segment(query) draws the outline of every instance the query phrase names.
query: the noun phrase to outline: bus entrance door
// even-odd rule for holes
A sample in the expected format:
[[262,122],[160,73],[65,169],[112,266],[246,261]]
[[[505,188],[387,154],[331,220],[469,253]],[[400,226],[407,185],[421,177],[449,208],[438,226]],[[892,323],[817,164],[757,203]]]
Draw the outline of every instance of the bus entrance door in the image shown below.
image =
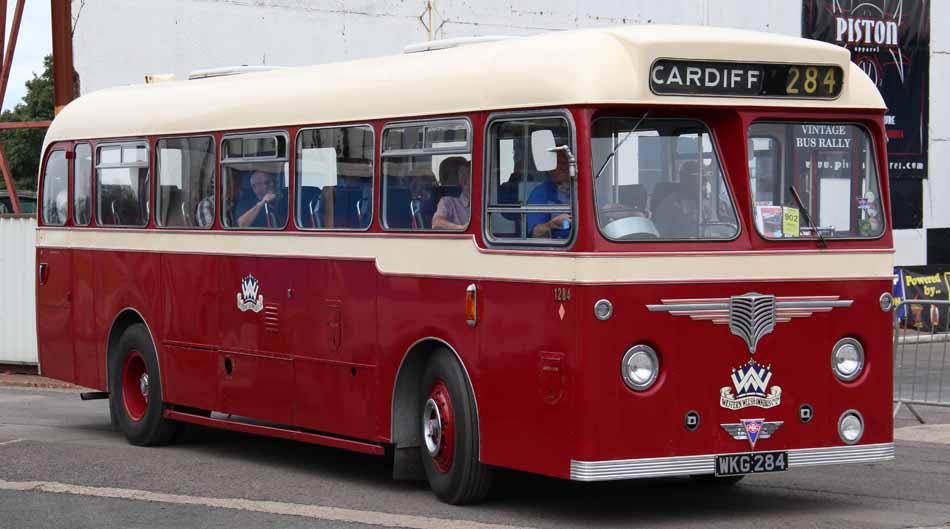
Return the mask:
[[64,380],[75,380],[75,361],[73,347],[71,316],[72,300],[72,265],[70,252],[62,249],[40,248],[37,252],[37,308],[42,317],[37,318],[38,346],[40,367],[44,376]]

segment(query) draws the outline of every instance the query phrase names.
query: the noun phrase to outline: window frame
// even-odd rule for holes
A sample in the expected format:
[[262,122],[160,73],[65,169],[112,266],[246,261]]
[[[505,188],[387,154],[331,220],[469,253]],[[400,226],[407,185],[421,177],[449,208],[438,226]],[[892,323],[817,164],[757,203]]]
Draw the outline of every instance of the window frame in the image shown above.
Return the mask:
[[[558,251],[570,250],[576,242],[579,233],[578,220],[579,205],[578,196],[579,181],[581,175],[579,163],[577,167],[577,174],[572,178],[571,201],[572,228],[570,237],[562,241],[557,239],[513,238],[495,238],[490,231],[490,215],[494,212],[515,212],[514,208],[509,207],[494,211],[499,206],[492,206],[490,198],[491,158],[493,150],[492,135],[492,126],[498,121],[525,121],[549,118],[563,118],[568,126],[569,145],[576,160],[578,154],[577,145],[577,129],[573,116],[569,110],[562,108],[524,111],[498,112],[489,114],[485,122],[483,141],[483,150],[482,193],[483,205],[481,214],[483,238],[488,248],[499,247],[508,248],[517,247]],[[528,208],[518,205],[517,213],[526,215],[533,212],[545,212],[542,205]]]
[[[379,162],[380,201],[381,205],[379,215],[380,228],[384,231],[402,233],[464,233],[471,227],[471,213],[464,229],[421,229],[389,228],[387,221],[387,209],[386,176],[383,172],[385,158],[391,158],[432,155],[462,155],[467,154],[474,159],[474,129],[471,119],[467,116],[459,116],[455,117],[443,117],[420,120],[394,121],[386,123],[381,129],[379,145]],[[389,129],[421,125],[432,125],[458,123],[465,122],[467,134],[465,147],[442,148],[402,149],[387,151],[383,149],[386,134]],[[470,174],[470,187],[475,175]],[[474,208],[474,203],[470,201],[470,207]]]
[[[293,204],[290,195],[295,185],[292,157],[290,153],[290,136],[287,130],[281,129],[249,132],[233,132],[222,135],[218,146],[218,154],[216,162],[220,174],[218,187],[216,191],[221,206],[216,205],[216,220],[224,230],[244,230],[258,232],[277,232],[286,231],[290,223],[289,217],[294,215]],[[233,226],[228,226],[224,218],[226,211],[224,202],[225,192],[224,188],[225,184],[225,166],[247,163],[258,163],[260,162],[276,162],[287,163],[288,194],[287,199],[287,217],[282,227],[278,228],[260,228]],[[274,136],[283,136],[285,140],[285,158],[276,157],[243,157],[239,159],[226,160],[224,145],[225,141],[236,138],[250,139],[271,137]]]
[[[731,202],[736,219],[737,230],[733,236],[728,238],[653,238],[624,240],[608,237],[603,231],[600,221],[600,210],[597,205],[597,198],[593,180],[595,168],[592,154],[590,158],[591,166],[591,195],[593,202],[595,221],[597,225],[598,232],[606,240],[617,244],[636,243],[725,243],[737,240],[743,234],[743,221],[734,192],[718,142],[714,129],[703,119],[688,117],[648,117],[643,123],[659,121],[690,121],[702,125],[709,137],[712,151],[716,156],[716,160],[719,167],[721,176]],[[626,119],[636,122],[638,117],[611,115],[601,115],[590,121],[590,138],[591,143],[594,137],[593,132],[595,122],[604,119]]]
[[[139,139],[126,139],[113,141],[97,142],[94,149],[95,193],[95,218],[97,227],[114,228],[135,228],[139,229],[146,228],[151,221],[151,196],[147,196],[144,203],[145,207],[144,224],[135,225],[103,223],[100,215],[102,204],[100,193],[101,189],[101,179],[99,175],[99,169],[126,168],[146,168],[146,179],[151,179],[151,157],[152,151],[149,141],[143,137]],[[100,153],[101,148],[116,147],[122,149],[126,146],[139,146],[144,145],[146,151],[145,161],[126,164],[121,162],[117,164],[102,164]],[[145,191],[151,195],[151,183],[146,181]]]
[[[199,134],[197,135],[187,135],[165,136],[156,138],[154,150],[155,160],[155,190],[154,188],[156,216],[155,217],[155,226],[160,229],[201,230],[209,230],[214,228],[214,221],[217,217],[218,198],[217,171],[218,160],[217,155],[217,146],[213,134]],[[210,140],[212,159],[213,157],[212,170],[212,196],[214,213],[214,217],[211,224],[205,227],[199,226],[167,226],[159,222],[159,216],[157,213],[160,207],[161,167],[160,143],[170,140],[195,139],[206,138]]]
[[[96,167],[94,155],[95,149],[91,142],[84,141],[74,143],[72,147],[72,157],[71,161],[73,178],[70,200],[72,210],[71,217],[73,226],[82,227],[90,226],[95,215],[94,212],[96,208],[93,199],[96,194],[94,176],[96,172]],[[79,172],[78,168],[79,164],[78,150],[81,146],[85,146],[89,148],[89,161],[90,165],[89,184],[89,220],[84,223],[80,223],[77,217],[78,211],[76,202],[77,198],[77,187]]]
[[[49,149],[44,160],[42,178],[42,185],[37,187],[41,193],[37,201],[37,217],[38,221],[42,226],[57,227],[65,227],[70,222],[72,206],[71,204],[72,194],[70,187],[70,169],[71,163],[70,150],[70,146],[66,145],[62,145]],[[49,163],[53,155],[58,152],[62,152],[64,157],[66,172],[67,210],[62,223],[53,224],[46,222],[46,206],[47,196],[46,189]]]
[[[368,232],[372,227],[374,218],[376,214],[375,203],[375,185],[377,180],[376,167],[377,144],[376,131],[371,123],[356,123],[352,124],[311,126],[298,128],[294,138],[294,171],[293,190],[294,194],[293,215],[294,227],[300,231],[323,232]],[[370,220],[365,228],[309,228],[300,226],[298,215],[297,203],[299,175],[299,159],[302,149],[301,141],[303,132],[316,130],[341,129],[346,128],[366,128],[370,130],[373,142],[372,146],[371,165],[371,184]]]
[[[876,139],[869,128],[863,123],[855,121],[814,120],[791,118],[787,119],[766,118],[752,120],[744,130],[745,149],[746,177],[748,181],[748,161],[749,155],[748,148],[751,128],[757,124],[797,125],[806,124],[852,125],[865,133],[875,171],[877,192],[881,211],[882,227],[880,234],[872,237],[851,236],[847,237],[823,237],[825,242],[844,241],[874,241],[883,238],[888,231],[889,225],[889,212],[886,210],[882,187],[882,176],[877,152]],[[769,243],[782,242],[813,242],[820,241],[817,235],[809,236],[773,238],[767,237],[759,231],[755,216],[755,198],[750,192],[750,220],[754,227],[754,231],[761,240]],[[782,144],[782,176],[786,176],[785,159],[785,153],[790,151]],[[803,216],[801,220],[804,224],[805,220]],[[809,214],[815,213],[809,210]]]

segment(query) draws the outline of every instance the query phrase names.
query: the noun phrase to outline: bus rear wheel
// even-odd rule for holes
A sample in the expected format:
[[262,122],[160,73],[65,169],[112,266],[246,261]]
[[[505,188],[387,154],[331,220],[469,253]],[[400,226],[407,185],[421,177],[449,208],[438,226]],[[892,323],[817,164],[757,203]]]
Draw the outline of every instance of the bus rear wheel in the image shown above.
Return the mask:
[[147,446],[167,444],[176,432],[176,423],[163,417],[164,406],[162,400],[162,391],[156,352],[148,332],[144,324],[132,324],[122,334],[110,354],[108,366],[110,398],[110,414],[131,444],[142,446]]
[[423,375],[422,421],[421,426],[422,441],[421,454],[427,479],[434,493],[442,500],[448,503],[458,505],[478,502],[485,498],[489,490],[491,481],[491,468],[479,462],[479,446],[477,416],[474,404],[474,397],[461,366],[446,349],[435,353],[429,360]]

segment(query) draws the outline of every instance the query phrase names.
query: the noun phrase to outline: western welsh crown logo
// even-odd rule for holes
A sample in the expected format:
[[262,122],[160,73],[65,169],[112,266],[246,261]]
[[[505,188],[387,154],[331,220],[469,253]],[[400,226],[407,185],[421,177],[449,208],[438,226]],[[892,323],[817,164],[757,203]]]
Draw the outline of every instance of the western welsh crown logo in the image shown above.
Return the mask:
[[748,407],[758,407],[766,409],[780,405],[782,390],[780,386],[773,385],[769,392],[768,385],[772,378],[771,365],[763,366],[750,359],[748,363],[732,370],[731,379],[736,392],[734,396],[729,386],[720,389],[720,405],[726,409],[736,410]]
[[258,294],[259,288],[259,281],[251,274],[242,279],[241,288],[241,292],[237,294],[237,306],[240,311],[244,312],[248,311],[259,312],[263,309],[263,296]]

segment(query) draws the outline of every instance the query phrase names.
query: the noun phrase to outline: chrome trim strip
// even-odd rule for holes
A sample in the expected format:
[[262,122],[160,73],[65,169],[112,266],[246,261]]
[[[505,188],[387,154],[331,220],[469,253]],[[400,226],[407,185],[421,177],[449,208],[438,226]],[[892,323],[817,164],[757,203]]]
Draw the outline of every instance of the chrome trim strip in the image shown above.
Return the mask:
[[[599,461],[582,461],[570,460],[570,479],[577,481],[598,481],[699,474],[713,474],[715,470],[715,457],[723,454],[707,454],[695,456],[685,456]],[[820,465],[852,463],[869,463],[893,460],[895,456],[895,443],[876,444],[812,448],[787,450],[789,468]]]

